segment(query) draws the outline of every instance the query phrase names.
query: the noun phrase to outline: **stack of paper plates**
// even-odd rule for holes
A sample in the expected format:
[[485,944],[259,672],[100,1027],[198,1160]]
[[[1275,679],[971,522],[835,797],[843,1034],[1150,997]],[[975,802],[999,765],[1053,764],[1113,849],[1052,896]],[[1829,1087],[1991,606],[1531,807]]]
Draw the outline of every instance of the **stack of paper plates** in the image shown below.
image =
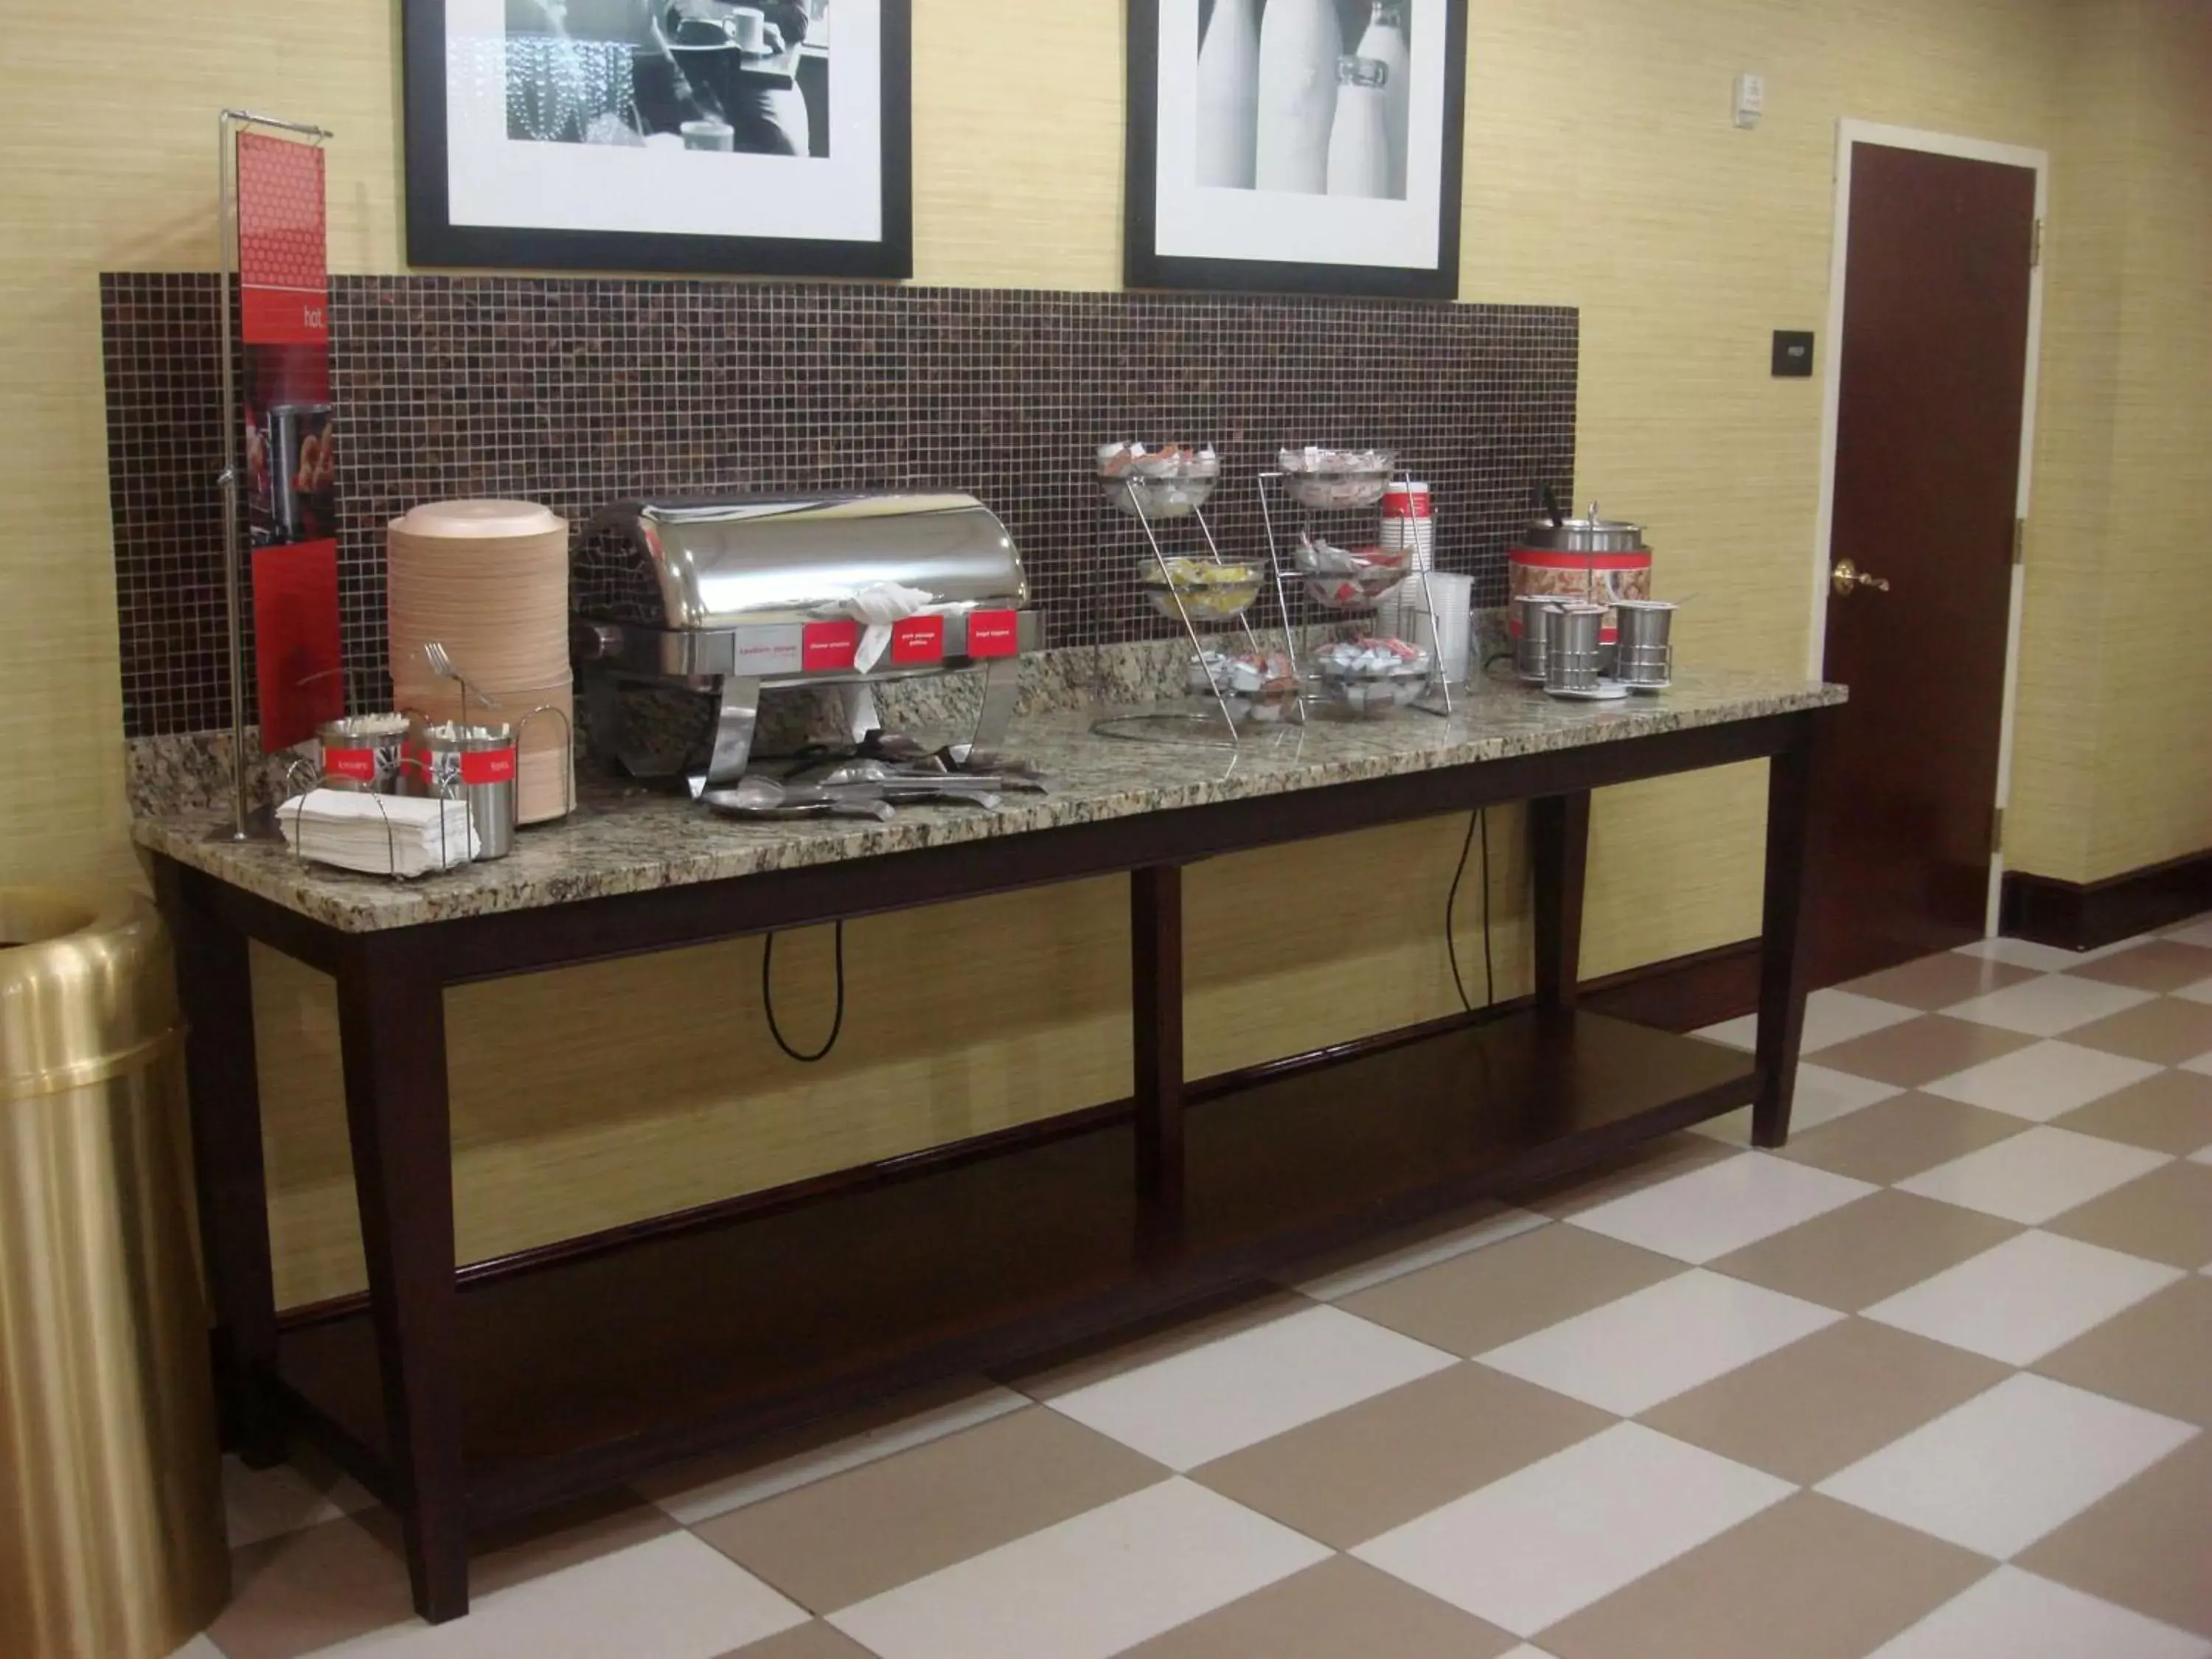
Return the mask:
[[[520,726],[518,787],[520,822],[529,823],[561,817],[572,803],[573,685],[568,659],[568,526],[558,515],[535,503],[500,500],[460,500],[425,504],[390,522],[387,536],[387,617],[391,671],[397,708],[433,719],[501,721]],[[431,672],[423,648],[432,641],[441,645],[477,696]]]

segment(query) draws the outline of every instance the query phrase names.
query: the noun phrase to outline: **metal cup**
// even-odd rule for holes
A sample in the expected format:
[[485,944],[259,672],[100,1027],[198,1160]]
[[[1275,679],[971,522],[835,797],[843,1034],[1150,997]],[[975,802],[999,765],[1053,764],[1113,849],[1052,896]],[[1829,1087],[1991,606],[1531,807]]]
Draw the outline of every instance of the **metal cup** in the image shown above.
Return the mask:
[[1615,604],[1618,633],[1617,678],[1629,685],[1661,686],[1671,680],[1671,648],[1669,635],[1675,604],[1663,601],[1621,599]]
[[350,716],[325,722],[319,726],[320,787],[385,793],[397,793],[404,749],[410,722],[407,716],[395,714],[375,714]]
[[1513,600],[1519,628],[1515,649],[1516,671],[1521,680],[1534,684],[1546,682],[1546,659],[1550,617],[1565,601],[1559,596],[1548,594],[1522,594]]
[[514,848],[519,811],[516,728],[507,724],[418,723],[410,731],[403,768],[403,793],[465,801],[479,844],[477,857],[485,860],[504,856]]
[[1552,691],[1595,690],[1598,685],[1600,647],[1604,610],[1600,606],[1576,604],[1559,607],[1547,619],[1545,668],[1547,690]]

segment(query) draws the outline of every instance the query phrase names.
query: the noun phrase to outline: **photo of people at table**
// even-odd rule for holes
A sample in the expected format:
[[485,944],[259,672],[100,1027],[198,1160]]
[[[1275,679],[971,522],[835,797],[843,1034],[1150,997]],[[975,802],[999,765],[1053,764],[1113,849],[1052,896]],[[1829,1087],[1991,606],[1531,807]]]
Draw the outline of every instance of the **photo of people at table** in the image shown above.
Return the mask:
[[513,141],[656,147],[817,159],[829,155],[829,0],[507,0],[506,63],[507,133]]

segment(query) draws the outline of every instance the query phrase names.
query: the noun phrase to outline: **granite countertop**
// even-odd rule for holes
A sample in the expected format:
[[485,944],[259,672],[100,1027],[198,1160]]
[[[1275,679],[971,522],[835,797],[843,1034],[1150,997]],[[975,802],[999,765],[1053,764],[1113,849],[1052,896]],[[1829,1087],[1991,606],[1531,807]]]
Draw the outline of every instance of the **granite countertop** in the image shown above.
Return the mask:
[[1841,703],[1844,689],[1768,675],[1717,671],[1683,673],[1669,692],[1609,703],[1559,701],[1508,682],[1484,681],[1444,720],[1413,709],[1389,720],[1352,722],[1318,717],[1304,726],[1262,727],[1237,748],[1097,736],[1093,723],[1121,710],[1092,708],[1021,717],[1006,746],[1052,777],[1051,793],[1009,795],[996,812],[957,806],[903,807],[889,823],[848,818],[755,823],[721,818],[678,795],[618,782],[580,779],[580,807],[566,822],[524,830],[509,857],[407,883],[303,865],[279,843],[209,841],[220,815],[206,811],[140,817],[133,828],[138,844],[342,931],[363,933],[680,885],[1643,737]]

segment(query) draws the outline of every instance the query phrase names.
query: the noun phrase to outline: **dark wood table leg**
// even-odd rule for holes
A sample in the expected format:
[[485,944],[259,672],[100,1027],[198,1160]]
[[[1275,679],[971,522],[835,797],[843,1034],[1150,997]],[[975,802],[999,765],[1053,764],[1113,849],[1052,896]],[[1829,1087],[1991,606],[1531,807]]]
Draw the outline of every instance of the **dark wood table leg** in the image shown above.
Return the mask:
[[1184,1079],[1182,870],[1175,865],[1139,868],[1130,874],[1133,1025],[1138,1192],[1155,1215],[1170,1218],[1179,1215],[1184,1178],[1183,1095]]
[[216,913],[206,878],[161,858],[155,862],[157,891],[177,960],[179,1000],[187,1027],[185,1056],[198,1219],[215,1319],[214,1352],[223,1437],[250,1467],[266,1468],[284,1455],[283,1421],[270,1386],[276,1362],[276,1319],[248,941]]
[[396,934],[368,934],[349,939],[337,975],[347,1113],[391,1458],[416,1611],[432,1624],[462,1616],[468,1607],[466,1501],[463,1455],[451,1143],[441,981],[434,961]]
[[1534,997],[1539,1009],[1569,1012],[1577,1001],[1591,794],[1583,792],[1532,799],[1526,807],[1534,878]]
[[1753,1143],[1760,1147],[1780,1146],[1788,1138],[1809,973],[1809,931],[1806,924],[1812,800],[1815,768],[1826,722],[1822,710],[1798,716],[1799,741],[1771,758],[1769,777],[1756,1052],[1758,1093],[1753,1109]]

